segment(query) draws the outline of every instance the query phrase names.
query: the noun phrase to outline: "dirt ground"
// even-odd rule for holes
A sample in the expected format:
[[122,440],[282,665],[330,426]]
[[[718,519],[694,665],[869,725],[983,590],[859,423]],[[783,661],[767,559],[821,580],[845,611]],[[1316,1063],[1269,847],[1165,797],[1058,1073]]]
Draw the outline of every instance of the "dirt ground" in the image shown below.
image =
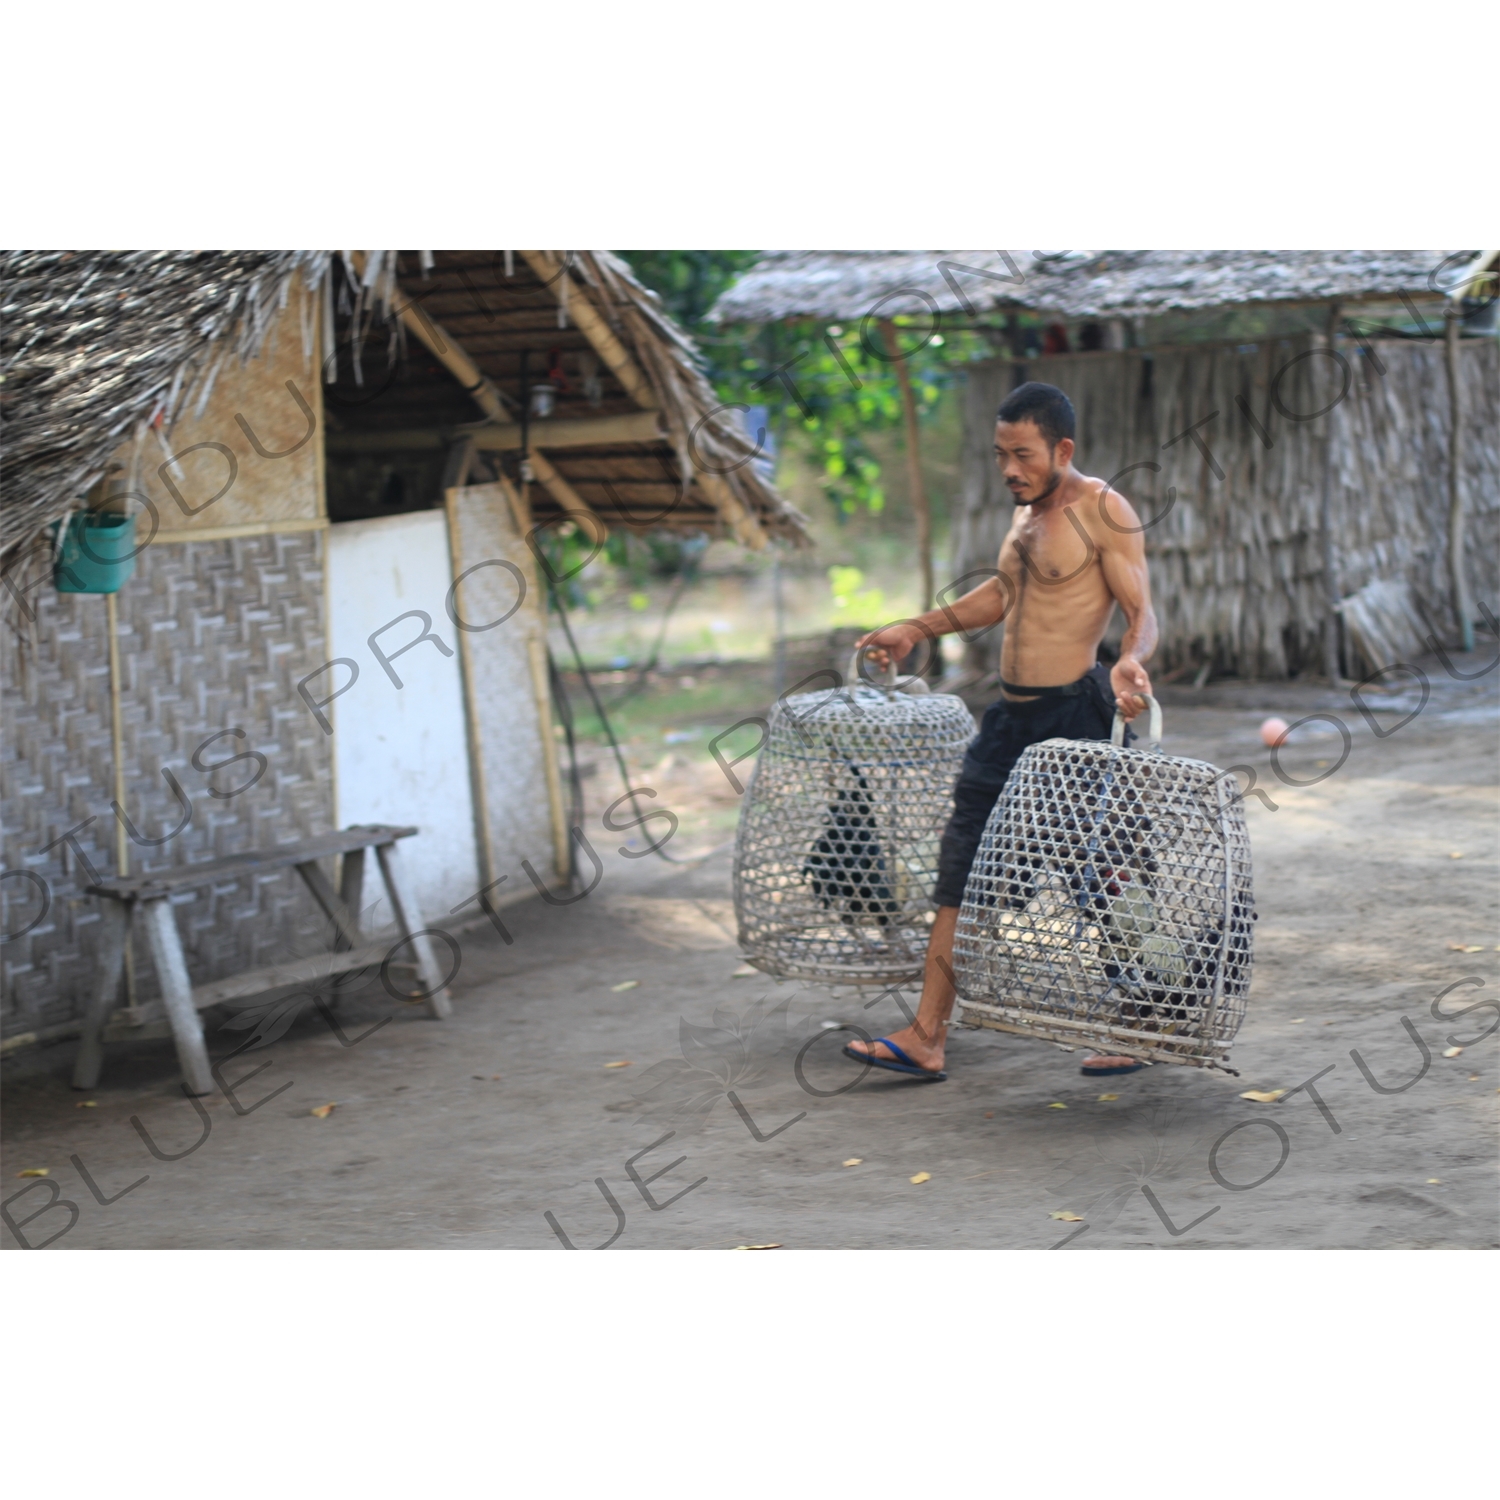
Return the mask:
[[[1463,684],[1430,660],[1431,699],[1415,719],[1390,732],[1420,701],[1416,687],[1366,698],[1385,737],[1377,737],[1346,693],[1291,683],[1165,690],[1169,752],[1253,767],[1269,801],[1247,796],[1259,917],[1250,1012],[1232,1053],[1239,1079],[1168,1066],[1094,1083],[1079,1076],[1080,1054],[986,1031],[955,1032],[946,1083],[926,1085],[860,1069],[840,1056],[841,1023],[878,1035],[900,1025],[898,999],[738,978],[726,838],[739,802],[699,743],[680,754],[643,734],[630,757],[683,822],[670,851],[718,850],[683,866],[623,858],[597,813],[616,793],[608,762],[586,778],[590,837],[606,868],[593,893],[566,907],[533,902],[503,912],[513,943],[487,925],[463,931],[453,1019],[443,1024],[371,987],[340,1005],[338,1035],[311,1009],[275,1042],[232,1059],[222,1073],[233,1089],[192,1104],[180,1092],[168,1043],[114,1049],[98,1090],[80,1096],[67,1087],[74,1043],[24,1050],[6,1059],[3,1128],[5,1212],[29,1244],[57,1247],[533,1247],[924,1247],[1489,1247],[1500,1241],[1497,1133],[1500,1033],[1475,1041],[1499,1019],[1496,800],[1500,673]],[[1302,727],[1280,762],[1298,788],[1275,776],[1255,727],[1268,714],[1336,713],[1351,739],[1325,720]],[[221,1059],[248,1033],[220,1028],[209,1039]],[[1274,1104],[1241,1099],[1246,1090],[1291,1090]]]

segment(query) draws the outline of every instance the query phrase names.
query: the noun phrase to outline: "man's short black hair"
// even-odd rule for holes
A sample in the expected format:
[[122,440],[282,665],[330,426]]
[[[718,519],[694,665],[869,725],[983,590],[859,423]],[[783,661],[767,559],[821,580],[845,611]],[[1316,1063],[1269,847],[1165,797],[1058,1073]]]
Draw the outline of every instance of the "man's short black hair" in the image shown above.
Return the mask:
[[1074,439],[1076,430],[1075,413],[1072,403],[1063,391],[1052,385],[1031,381],[1016,388],[1000,405],[997,412],[997,422],[1015,423],[1028,420],[1033,422],[1052,448],[1063,438]]

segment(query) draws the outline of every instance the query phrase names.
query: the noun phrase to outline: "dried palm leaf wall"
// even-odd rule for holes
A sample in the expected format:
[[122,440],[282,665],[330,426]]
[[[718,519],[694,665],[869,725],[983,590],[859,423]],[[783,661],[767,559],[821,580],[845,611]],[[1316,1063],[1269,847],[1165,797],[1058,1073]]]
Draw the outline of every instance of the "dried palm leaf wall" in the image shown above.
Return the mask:
[[[954,575],[993,565],[1013,508],[996,471],[992,449],[994,413],[1002,398],[1023,378],[1050,382],[1067,391],[1078,413],[1078,464],[1086,473],[1116,480],[1149,523],[1146,542],[1161,639],[1155,670],[1211,661],[1216,671],[1271,678],[1316,668],[1331,597],[1344,598],[1377,579],[1406,580],[1427,623],[1446,641],[1456,634],[1447,564],[1449,399],[1441,342],[1339,340],[1336,351],[1349,368],[1348,394],[1324,415],[1301,421],[1287,417],[1327,409],[1344,386],[1344,369],[1315,335],[1260,343],[1096,353],[980,364],[970,367],[964,442],[964,486],[955,533]],[[1500,575],[1500,347],[1488,339],[1460,344],[1469,578],[1475,598],[1495,609]],[[970,648],[970,665],[990,669],[998,662],[999,631]],[[1335,576],[1332,591],[1325,573],[1322,522],[1325,482]],[[1223,478],[1184,432],[1197,428]],[[1246,402],[1265,438],[1246,417],[1236,398]]]

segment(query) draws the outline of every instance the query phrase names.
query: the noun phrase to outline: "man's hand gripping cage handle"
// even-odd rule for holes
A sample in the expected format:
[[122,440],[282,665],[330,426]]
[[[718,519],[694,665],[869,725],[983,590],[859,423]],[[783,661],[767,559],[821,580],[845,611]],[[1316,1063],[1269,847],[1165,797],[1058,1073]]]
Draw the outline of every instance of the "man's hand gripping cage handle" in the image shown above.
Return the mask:
[[[1149,707],[1148,750],[1159,753],[1163,729],[1161,708],[1154,696],[1147,694],[1135,694],[1136,698]],[[1116,708],[1113,724],[1111,740],[1115,746],[1123,746],[1126,722]]]

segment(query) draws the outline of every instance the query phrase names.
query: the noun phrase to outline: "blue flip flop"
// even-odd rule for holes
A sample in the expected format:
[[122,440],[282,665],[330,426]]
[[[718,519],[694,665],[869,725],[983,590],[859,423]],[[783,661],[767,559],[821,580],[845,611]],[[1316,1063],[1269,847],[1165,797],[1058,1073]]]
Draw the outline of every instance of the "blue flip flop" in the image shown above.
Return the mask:
[[946,1072],[928,1070],[916,1065],[907,1053],[888,1038],[876,1038],[876,1044],[884,1044],[900,1061],[882,1058],[868,1053],[854,1052],[848,1044],[842,1049],[845,1056],[860,1063],[929,1081],[944,1081],[948,1078]]

